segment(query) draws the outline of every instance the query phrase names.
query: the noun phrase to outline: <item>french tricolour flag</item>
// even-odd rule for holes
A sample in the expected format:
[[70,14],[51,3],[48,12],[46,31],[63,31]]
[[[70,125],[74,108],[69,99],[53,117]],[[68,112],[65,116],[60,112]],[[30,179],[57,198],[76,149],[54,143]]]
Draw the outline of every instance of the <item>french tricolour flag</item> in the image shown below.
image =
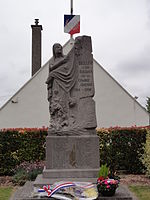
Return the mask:
[[80,15],[64,15],[64,32],[66,33],[70,33],[68,34],[72,35],[76,33],[80,33]]

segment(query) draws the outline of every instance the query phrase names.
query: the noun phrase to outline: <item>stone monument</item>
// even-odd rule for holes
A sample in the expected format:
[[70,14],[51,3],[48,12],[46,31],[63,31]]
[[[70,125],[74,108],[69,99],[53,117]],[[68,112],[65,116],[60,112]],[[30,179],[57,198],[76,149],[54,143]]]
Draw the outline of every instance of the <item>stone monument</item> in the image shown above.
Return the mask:
[[92,181],[96,182],[98,176],[99,166],[99,140],[96,134],[96,124],[95,103],[93,99],[94,93],[93,68],[93,61],[91,37],[87,36],[80,36],[75,39],[74,45],[70,52],[66,55],[63,55],[62,46],[57,43],[53,45],[53,58],[49,65],[49,71],[48,78],[46,82],[48,90],[48,95],[50,118],[50,124],[46,141],[46,165],[44,170],[42,176],[38,177],[34,184],[50,184],[56,181],[66,180],[85,181]]
[[[59,44],[54,44],[53,49],[53,61],[50,62],[49,69],[49,73],[47,81],[50,117],[50,124],[46,141],[46,165],[42,174],[37,177],[34,183],[30,182],[27,182],[24,187],[18,189],[11,199],[14,200],[30,200],[47,199],[47,197],[40,197],[35,192],[39,187],[61,181],[90,182],[96,183],[99,169],[99,140],[95,132],[96,125],[95,104],[93,99],[94,93],[93,68],[93,62],[91,38],[87,36],[82,36],[75,39],[74,47],[65,57],[62,52],[62,46]],[[120,186],[113,199],[131,200],[133,199],[130,192],[126,187]],[[112,197],[101,197],[101,196],[96,199],[112,199]]]

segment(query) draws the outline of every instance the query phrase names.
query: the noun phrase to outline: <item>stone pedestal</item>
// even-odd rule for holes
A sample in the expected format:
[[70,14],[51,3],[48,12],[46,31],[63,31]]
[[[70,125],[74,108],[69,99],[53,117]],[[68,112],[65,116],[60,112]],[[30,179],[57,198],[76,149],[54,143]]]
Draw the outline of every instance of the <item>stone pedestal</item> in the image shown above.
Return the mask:
[[85,181],[96,182],[98,176],[99,166],[99,139],[97,135],[95,133],[95,135],[73,136],[47,136],[46,143],[46,165],[42,175],[37,178],[34,185],[52,184],[53,183],[57,181],[66,180],[66,181],[70,180],[75,181]]

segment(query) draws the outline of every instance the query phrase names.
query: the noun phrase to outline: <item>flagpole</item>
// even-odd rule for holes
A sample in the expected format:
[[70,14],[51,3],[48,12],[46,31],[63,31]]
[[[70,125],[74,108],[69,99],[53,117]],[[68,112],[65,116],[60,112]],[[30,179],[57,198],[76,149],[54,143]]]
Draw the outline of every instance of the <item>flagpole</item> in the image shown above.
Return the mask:
[[73,15],[73,0],[71,0],[71,15]]
[[[71,7],[70,12],[72,16],[73,14],[73,0],[69,0],[71,1],[70,4]],[[70,35],[70,39],[74,38],[72,37],[74,36]]]

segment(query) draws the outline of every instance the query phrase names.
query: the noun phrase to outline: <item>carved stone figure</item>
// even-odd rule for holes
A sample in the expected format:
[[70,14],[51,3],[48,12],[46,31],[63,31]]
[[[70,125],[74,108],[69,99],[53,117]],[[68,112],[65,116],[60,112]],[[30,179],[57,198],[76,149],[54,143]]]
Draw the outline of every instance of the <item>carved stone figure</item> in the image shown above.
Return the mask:
[[63,54],[61,45],[57,43],[53,45],[53,60],[49,66],[49,74],[48,78],[46,82],[48,86],[48,96],[50,116],[50,121],[49,132],[56,134],[71,134],[70,130],[79,134],[81,129],[81,134],[88,129],[96,128],[95,104],[92,98],[94,95],[93,69],[93,60],[91,42],[91,38],[87,36],[83,36],[76,38],[74,46],[70,52],[65,57]]
[[41,176],[39,175],[34,185],[46,185],[47,183],[52,184],[61,180],[74,181],[80,182],[81,181],[94,182],[96,181],[99,168],[99,140],[95,129],[96,125],[95,104],[93,99],[94,93],[93,68],[93,59],[91,41],[91,37],[85,36],[75,38],[74,46],[67,55],[63,55],[61,44],[54,44],[53,49],[53,57],[49,64],[49,73],[47,81],[49,107],[50,115],[50,124],[47,137],[46,138],[46,165]]

